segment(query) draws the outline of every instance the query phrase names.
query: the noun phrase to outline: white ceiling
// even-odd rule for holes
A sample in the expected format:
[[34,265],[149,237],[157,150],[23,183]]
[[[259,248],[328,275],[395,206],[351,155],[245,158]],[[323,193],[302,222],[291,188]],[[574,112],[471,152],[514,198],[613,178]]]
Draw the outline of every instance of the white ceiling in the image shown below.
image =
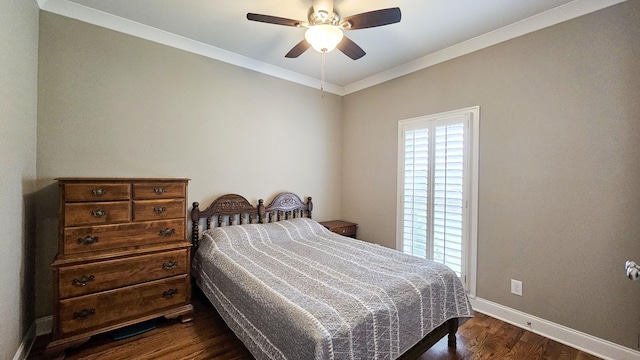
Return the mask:
[[[325,68],[327,84],[325,90],[343,95],[524,34],[624,1],[618,0],[335,0],[334,5],[342,17],[389,7],[400,7],[403,16],[400,23],[374,28],[346,31],[345,35],[357,43],[367,54],[359,60],[352,60],[337,50],[327,54]],[[41,9],[140,37],[310,86],[319,87],[321,75],[321,55],[311,48],[295,60],[283,56],[304,37],[304,29],[254,22],[246,19],[246,13],[251,12],[306,21],[306,14],[313,0],[53,0],[37,0]]]

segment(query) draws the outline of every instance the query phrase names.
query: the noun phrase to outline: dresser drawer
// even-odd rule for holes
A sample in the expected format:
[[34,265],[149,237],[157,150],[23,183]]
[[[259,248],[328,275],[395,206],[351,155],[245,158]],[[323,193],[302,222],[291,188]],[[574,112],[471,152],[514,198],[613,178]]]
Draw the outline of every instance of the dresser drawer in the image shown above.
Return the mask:
[[130,201],[119,201],[117,202],[99,202],[77,203],[66,203],[64,206],[64,226],[77,226],[116,223],[121,222],[126,222],[130,221]]
[[332,232],[345,236],[354,236],[356,233],[356,226],[354,225],[352,226],[347,226],[339,227],[331,229]]
[[162,219],[179,218],[183,218],[186,216],[185,199],[170,199],[168,200],[141,200],[133,201],[133,221],[157,220]]
[[186,193],[186,186],[182,183],[133,183],[133,199],[151,199],[174,198],[184,198]]
[[188,257],[188,249],[125,258],[59,268],[59,295],[61,299],[107,290],[183,274],[187,273]]
[[355,238],[357,231],[357,224],[355,223],[339,220],[332,220],[328,221],[324,221],[319,223],[332,232],[345,236]]
[[65,255],[87,252],[123,248],[127,247],[158,244],[185,240],[185,220],[182,218],[166,220],[112,225],[85,227],[64,228],[64,253]]
[[59,301],[59,314],[60,332],[62,336],[68,336],[78,332],[115,324],[136,318],[166,308],[187,303],[190,278],[186,274],[175,277],[108,291],[63,300]]
[[81,183],[77,184],[64,184],[64,201],[69,202],[96,201],[105,201],[126,200],[130,200],[131,185],[126,183],[122,184],[117,183],[113,184],[105,183]]

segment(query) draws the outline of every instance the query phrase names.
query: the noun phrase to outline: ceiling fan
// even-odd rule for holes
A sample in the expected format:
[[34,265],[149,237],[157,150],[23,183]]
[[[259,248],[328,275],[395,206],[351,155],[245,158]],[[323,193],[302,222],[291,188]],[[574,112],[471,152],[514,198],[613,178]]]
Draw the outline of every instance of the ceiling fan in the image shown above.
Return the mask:
[[343,30],[354,30],[387,25],[400,22],[401,18],[401,10],[397,7],[371,11],[342,18],[333,7],[333,0],[313,0],[313,6],[308,10],[307,22],[262,14],[248,13],[246,18],[249,20],[279,25],[306,28],[305,38],[292,48],[284,57],[291,58],[297,58],[309,48],[312,47],[319,52],[324,53],[332,51],[336,47],[347,56],[354,60],[361,58],[366,54],[362,48],[343,34]]

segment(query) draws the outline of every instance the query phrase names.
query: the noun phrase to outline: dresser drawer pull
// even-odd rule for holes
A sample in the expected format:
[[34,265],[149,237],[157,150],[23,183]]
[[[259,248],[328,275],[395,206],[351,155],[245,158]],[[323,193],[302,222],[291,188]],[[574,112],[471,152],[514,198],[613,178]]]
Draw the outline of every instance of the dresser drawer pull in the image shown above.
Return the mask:
[[170,261],[167,263],[163,263],[162,268],[166,270],[170,270],[176,268],[177,264],[178,265],[177,261]]
[[178,289],[170,289],[168,290],[163,292],[162,296],[165,298],[170,298],[178,294]]
[[87,319],[91,316],[95,314],[95,308],[93,308],[89,310],[87,309],[83,309],[82,311],[73,313],[73,319],[83,320]]
[[166,191],[166,189],[164,188],[154,188],[153,191],[156,195],[161,195],[165,193]]
[[159,236],[169,237],[175,235],[176,231],[176,230],[172,228],[172,229],[167,228],[165,229],[161,229],[159,233],[161,235]]
[[91,245],[94,243],[98,242],[99,238],[100,237],[93,237],[89,235],[85,236],[87,237],[82,238],[78,238],[78,241],[76,241],[80,244],[87,245]]
[[92,192],[94,196],[101,196],[106,194],[107,192],[107,190],[102,188],[96,188],[98,189],[93,189]]
[[105,210],[92,210],[91,213],[94,217],[99,218],[107,215],[107,211]]
[[166,211],[166,208],[164,207],[154,207],[154,212],[160,214]]
[[73,280],[73,285],[78,286],[86,286],[87,284],[95,279],[94,275],[91,275],[87,277],[88,276],[84,275],[79,279],[75,278]]

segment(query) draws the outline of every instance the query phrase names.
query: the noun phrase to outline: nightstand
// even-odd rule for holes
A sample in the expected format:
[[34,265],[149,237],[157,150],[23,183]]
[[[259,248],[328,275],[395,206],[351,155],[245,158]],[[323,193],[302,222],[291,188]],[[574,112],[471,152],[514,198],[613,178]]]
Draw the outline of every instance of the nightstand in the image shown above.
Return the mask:
[[333,220],[329,221],[324,221],[319,223],[331,231],[338,234],[349,237],[356,238],[357,224],[355,223],[339,220]]

